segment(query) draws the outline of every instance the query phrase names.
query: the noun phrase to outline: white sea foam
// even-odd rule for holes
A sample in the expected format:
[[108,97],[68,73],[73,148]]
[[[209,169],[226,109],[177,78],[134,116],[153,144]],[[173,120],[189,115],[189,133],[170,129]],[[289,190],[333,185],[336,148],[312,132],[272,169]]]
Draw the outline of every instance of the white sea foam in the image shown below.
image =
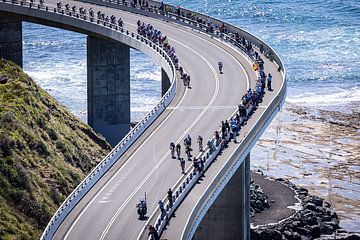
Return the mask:
[[296,94],[293,90],[288,93],[286,101],[290,103],[301,105],[312,105],[310,106],[319,105],[333,105],[344,104],[352,102],[360,101],[360,86],[356,86],[349,89],[332,89],[332,91],[327,91],[325,87],[325,89],[318,89],[324,91],[308,92],[310,91]]

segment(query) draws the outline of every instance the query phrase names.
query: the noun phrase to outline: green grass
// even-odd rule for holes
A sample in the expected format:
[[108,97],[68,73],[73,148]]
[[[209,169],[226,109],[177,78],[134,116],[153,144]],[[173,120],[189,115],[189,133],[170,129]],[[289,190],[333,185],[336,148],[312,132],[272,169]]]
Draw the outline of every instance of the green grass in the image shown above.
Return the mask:
[[0,83],[0,239],[37,239],[55,211],[67,196],[96,164],[110,151],[110,146],[104,139],[93,132],[91,128],[72,115],[69,111],[58,103],[17,66],[13,63],[0,59],[0,79],[7,79],[6,83]]

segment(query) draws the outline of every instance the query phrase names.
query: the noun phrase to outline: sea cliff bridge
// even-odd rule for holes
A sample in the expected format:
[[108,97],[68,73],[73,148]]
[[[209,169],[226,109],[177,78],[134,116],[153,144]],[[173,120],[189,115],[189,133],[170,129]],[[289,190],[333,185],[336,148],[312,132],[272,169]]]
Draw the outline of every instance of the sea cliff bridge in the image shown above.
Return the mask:
[[[242,29],[203,14],[154,1],[142,1],[138,2],[89,0],[75,1],[61,1],[61,8],[56,1],[0,0],[0,37],[1,57],[9,59],[22,66],[22,20],[87,34],[88,122],[93,128],[107,138],[115,147],[81,183],[64,202],[50,221],[41,238],[46,239],[149,239],[147,227],[152,224],[163,239],[249,239],[249,182],[250,150],[282,106],[286,95],[285,69],[280,58],[272,48],[260,39]],[[134,127],[130,130],[130,47],[143,52],[162,68],[162,98],[150,112]],[[248,105],[245,116],[240,117],[241,128],[236,142],[230,140],[230,133],[226,131],[220,138],[224,138],[227,146],[224,150],[212,135],[216,129],[221,133],[220,122],[235,115],[243,96],[249,88],[255,89],[260,71],[253,68],[261,58],[265,72],[273,75],[272,92],[266,89],[261,103]],[[198,135],[202,135],[205,141],[211,138],[210,144],[201,153],[193,143],[193,155],[204,160],[205,176],[194,170],[192,162],[187,161],[185,174],[181,173],[179,161],[170,157],[169,142],[181,143],[188,134],[195,140]],[[138,20],[151,25],[167,36],[169,44],[175,48],[179,63],[174,62],[174,57],[160,44],[139,33],[136,28]],[[148,219],[139,221],[135,206],[146,191],[147,195]],[[180,65],[191,78],[191,88],[185,87],[179,71]],[[173,191],[173,205],[168,203],[166,193],[170,187]],[[165,212],[161,214],[158,205],[158,200],[165,200]],[[224,64],[223,75],[218,72],[218,61]],[[98,11],[106,16],[114,16],[109,20],[98,16]],[[89,11],[90,7],[95,12],[93,16]]]

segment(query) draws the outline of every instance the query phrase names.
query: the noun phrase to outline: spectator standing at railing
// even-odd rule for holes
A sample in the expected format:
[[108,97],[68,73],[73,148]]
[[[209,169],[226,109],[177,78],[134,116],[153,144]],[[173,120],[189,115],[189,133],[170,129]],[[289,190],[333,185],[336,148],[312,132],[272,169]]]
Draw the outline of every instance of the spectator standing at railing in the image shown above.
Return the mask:
[[147,235],[151,236],[151,239],[154,240],[159,240],[159,237],[157,232],[155,228],[151,225],[149,225],[149,234]]
[[166,210],[165,210],[163,201],[161,200],[160,199],[158,203],[159,207],[159,208],[161,212],[161,213],[163,217],[166,213]]
[[238,126],[238,123],[237,123],[235,118],[231,118],[231,122],[230,123],[233,136],[233,139],[234,143],[237,143],[237,138],[238,128],[239,130]]
[[167,197],[169,202],[169,206],[172,207],[173,205],[173,193],[171,189],[170,187],[167,193]]
[[164,11],[164,4],[162,0],[159,8],[159,9],[162,13],[163,15]]
[[228,120],[225,120],[225,127],[227,132],[230,132],[230,126]]
[[213,151],[213,147],[211,139],[210,138],[207,142],[207,145],[210,151],[210,155]]
[[272,84],[272,76],[269,72],[267,79],[267,87],[269,91],[272,91],[271,82]]
[[224,121],[221,121],[221,126],[222,138],[226,137],[225,136],[226,131],[226,127]]
[[195,156],[193,160],[194,173],[197,174],[195,173],[199,172],[199,168],[198,164],[199,164],[198,160]]
[[200,175],[201,174],[205,173],[204,172],[204,160],[201,158],[199,158],[198,167]]
[[[239,128],[240,131],[241,120],[240,122],[240,115],[237,113],[236,112],[235,118],[238,124]],[[230,132],[230,129],[229,130]]]
[[220,139],[219,135],[219,132],[217,131],[214,132],[215,143],[216,147],[219,143],[219,137]]

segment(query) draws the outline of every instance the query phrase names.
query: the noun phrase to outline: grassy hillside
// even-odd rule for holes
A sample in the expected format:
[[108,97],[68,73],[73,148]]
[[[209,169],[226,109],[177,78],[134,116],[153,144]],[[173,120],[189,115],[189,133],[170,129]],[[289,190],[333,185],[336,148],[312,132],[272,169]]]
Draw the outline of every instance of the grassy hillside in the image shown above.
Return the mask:
[[42,231],[57,208],[67,196],[86,175],[110,150],[110,146],[106,141],[91,130],[91,128],[76,118],[38,86],[18,67],[14,64],[0,59],[0,239],[38,239]]

